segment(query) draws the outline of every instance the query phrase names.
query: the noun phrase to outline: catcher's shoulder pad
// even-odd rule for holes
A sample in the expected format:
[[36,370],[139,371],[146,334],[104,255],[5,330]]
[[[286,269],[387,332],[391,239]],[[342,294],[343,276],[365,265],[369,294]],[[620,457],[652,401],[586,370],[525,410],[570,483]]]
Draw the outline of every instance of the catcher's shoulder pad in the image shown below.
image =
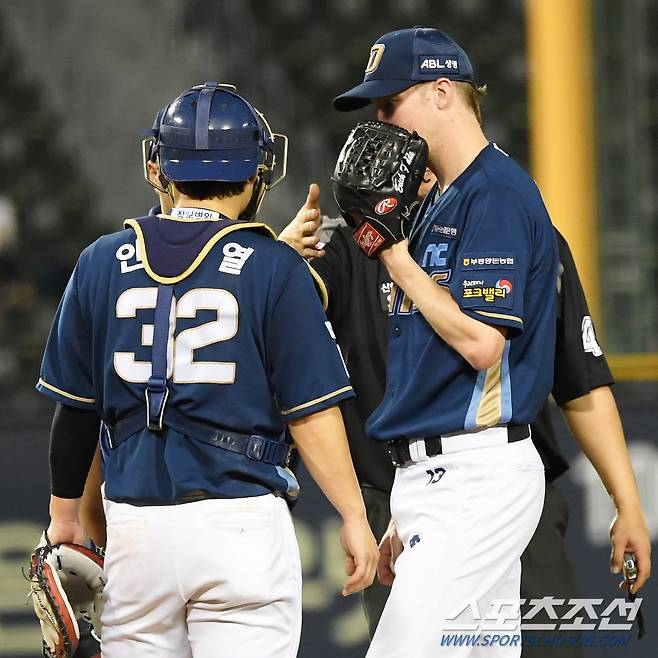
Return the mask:
[[48,658],[68,658],[74,656],[79,645],[81,635],[79,622],[85,620],[93,629],[96,636],[100,637],[100,617],[102,610],[102,593],[105,583],[103,569],[104,553],[91,542],[86,546],[68,543],[51,545],[44,533],[41,541],[32,555],[29,573],[33,606],[40,623],[43,639],[44,656]]
[[237,230],[254,230],[276,240],[276,235],[268,225],[258,222],[249,222],[227,219],[193,222],[171,218],[163,220],[156,216],[146,216],[138,218],[126,219],[123,227],[134,229],[140,254],[146,271],[151,278],[161,284],[173,284],[183,280],[195,271],[214,245],[225,236]]

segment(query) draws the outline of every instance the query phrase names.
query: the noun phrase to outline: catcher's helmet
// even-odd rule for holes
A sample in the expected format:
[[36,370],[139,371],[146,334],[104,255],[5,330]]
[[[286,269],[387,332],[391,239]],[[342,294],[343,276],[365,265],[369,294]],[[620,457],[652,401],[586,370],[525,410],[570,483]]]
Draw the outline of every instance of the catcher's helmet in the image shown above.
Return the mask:
[[197,181],[240,182],[258,175],[265,189],[269,189],[282,180],[286,173],[287,139],[284,135],[273,134],[263,115],[251,104],[235,92],[235,87],[215,82],[206,82],[182,93],[157,116],[151,135],[143,143],[143,154],[157,153],[162,175],[168,181],[180,182]]
[[[143,148],[144,163],[146,167],[146,161],[155,161],[157,153],[155,137],[158,135],[162,119],[169,106],[166,105],[160,108],[155,116],[152,129],[142,131],[142,137],[145,138],[142,142],[144,149]],[[148,175],[145,171],[145,175],[148,181]]]

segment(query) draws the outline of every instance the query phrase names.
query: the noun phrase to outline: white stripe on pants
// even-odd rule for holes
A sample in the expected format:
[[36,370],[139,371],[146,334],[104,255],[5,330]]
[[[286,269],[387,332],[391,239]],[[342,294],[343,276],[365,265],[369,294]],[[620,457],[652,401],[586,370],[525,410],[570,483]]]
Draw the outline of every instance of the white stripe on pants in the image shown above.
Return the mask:
[[105,604],[102,619],[102,658],[235,658],[292,658],[297,655],[301,626],[301,570],[299,552],[289,511],[283,499],[270,495],[251,498],[204,500],[180,505],[139,507],[105,500],[108,529],[108,539],[105,566],[108,582],[104,594]]
[[[520,599],[520,556],[534,533],[542,511],[544,492],[544,475],[542,462],[530,438],[514,443],[441,455],[397,470],[391,500],[391,511],[405,549],[396,562],[396,576],[393,587],[366,658],[407,658],[462,657],[513,658],[520,656],[520,639],[516,646],[458,647],[440,646],[443,634],[467,632],[448,630],[446,620],[475,600],[482,618],[488,613],[492,599]],[[520,634],[518,617],[507,625],[513,628],[499,633]],[[459,622],[468,623],[468,612],[458,617]],[[445,472],[439,480],[435,469],[444,468]]]

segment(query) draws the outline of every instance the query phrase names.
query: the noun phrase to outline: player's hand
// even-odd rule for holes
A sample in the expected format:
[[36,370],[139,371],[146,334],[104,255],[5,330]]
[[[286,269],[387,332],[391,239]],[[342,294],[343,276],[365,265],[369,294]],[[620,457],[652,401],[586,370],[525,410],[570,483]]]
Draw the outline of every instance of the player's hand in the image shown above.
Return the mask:
[[345,520],[341,532],[341,543],[346,554],[345,571],[348,576],[341,592],[345,596],[361,591],[372,584],[375,575],[378,555],[376,542],[365,515],[353,520]]
[[58,520],[52,519],[47,530],[47,536],[50,543],[54,545],[67,542],[83,545],[87,539],[87,535],[79,520]]
[[[635,554],[638,573],[636,582],[630,586],[630,591],[634,594],[646,583],[651,573],[651,546],[647,526],[641,508],[627,510],[618,510],[611,526],[610,533],[612,547],[611,558],[611,571],[616,574],[621,572],[624,553],[626,552]],[[620,587],[628,587],[626,583],[622,582]]]
[[61,498],[51,494],[49,509],[51,521],[47,531],[48,538],[53,545],[66,542],[83,544],[87,538],[87,534],[81,524],[79,515],[80,499],[73,499]]
[[279,234],[278,239],[284,241],[304,258],[314,258],[324,256],[325,252],[321,247],[317,233],[320,223],[320,208],[319,204],[320,188],[315,182],[309,186],[309,191],[305,202],[293,220]]
[[382,585],[391,586],[395,577],[395,573],[394,566],[395,562],[404,549],[404,545],[402,543],[392,520],[379,545],[379,558],[377,568],[378,579]]

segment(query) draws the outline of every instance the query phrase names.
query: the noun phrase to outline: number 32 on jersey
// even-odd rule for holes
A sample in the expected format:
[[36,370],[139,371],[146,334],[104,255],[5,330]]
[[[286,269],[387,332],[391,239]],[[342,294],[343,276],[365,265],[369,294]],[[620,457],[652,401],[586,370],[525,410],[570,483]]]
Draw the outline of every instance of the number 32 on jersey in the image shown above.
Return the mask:
[[[167,377],[178,383],[201,383],[232,384],[235,380],[236,363],[232,362],[200,362],[194,360],[194,350],[233,338],[237,334],[239,309],[237,299],[228,291],[223,289],[201,288],[188,291],[179,300],[173,299],[170,314],[167,362],[168,368]],[[119,296],[116,305],[116,318],[135,319],[139,309],[155,309],[158,287],[130,288]],[[133,383],[146,383],[151,375],[152,366],[150,362],[136,360],[134,352],[114,352],[114,368],[120,378]],[[217,319],[183,331],[174,337],[177,318],[195,318],[198,310],[216,311]],[[153,324],[141,324],[141,344],[147,347],[153,345]]]

